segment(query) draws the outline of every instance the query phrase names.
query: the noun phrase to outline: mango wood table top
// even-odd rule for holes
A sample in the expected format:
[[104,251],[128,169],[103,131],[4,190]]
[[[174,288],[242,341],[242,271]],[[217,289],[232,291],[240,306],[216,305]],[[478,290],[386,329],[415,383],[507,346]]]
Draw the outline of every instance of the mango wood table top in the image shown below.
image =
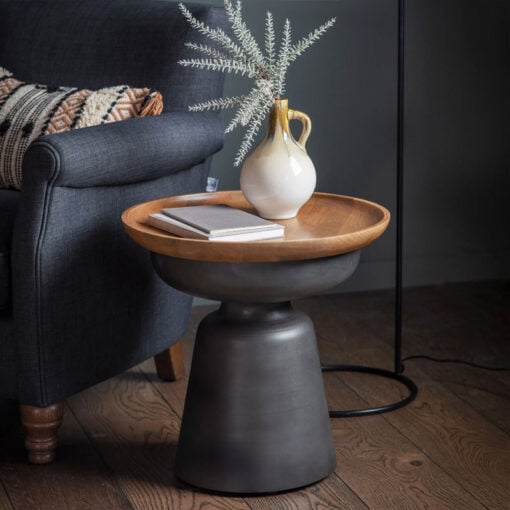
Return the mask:
[[240,191],[223,191],[175,196],[151,201],[134,206],[124,212],[122,218],[125,230],[136,243],[153,252],[178,258],[219,262],[270,262],[311,259],[332,256],[350,252],[363,248],[379,237],[387,228],[391,216],[387,209],[375,203],[353,197],[323,193],[314,193],[295,218],[287,220],[273,220],[285,226],[285,238],[246,242],[222,242],[178,237],[155,228],[146,223],[148,215],[167,207],[177,207],[210,204],[223,204],[256,213]]

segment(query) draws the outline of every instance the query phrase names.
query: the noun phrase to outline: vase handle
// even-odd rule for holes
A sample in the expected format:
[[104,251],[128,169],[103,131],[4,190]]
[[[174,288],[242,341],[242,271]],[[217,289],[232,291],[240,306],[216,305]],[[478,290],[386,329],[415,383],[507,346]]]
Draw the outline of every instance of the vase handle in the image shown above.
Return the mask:
[[302,124],[302,131],[297,142],[305,150],[305,145],[308,138],[311,132],[312,127],[312,123],[310,117],[301,111],[289,109],[288,112],[288,116],[289,120],[299,120]]

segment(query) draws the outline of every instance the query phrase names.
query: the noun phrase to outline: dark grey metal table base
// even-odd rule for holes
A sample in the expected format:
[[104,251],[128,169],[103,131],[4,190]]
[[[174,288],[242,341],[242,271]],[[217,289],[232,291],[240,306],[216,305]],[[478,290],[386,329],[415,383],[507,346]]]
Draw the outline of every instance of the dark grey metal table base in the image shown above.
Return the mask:
[[329,475],[335,467],[335,455],[313,325],[307,315],[293,309],[289,303],[252,305],[224,303],[219,310],[208,315],[201,323],[197,335],[175,466],[176,475],[187,483],[215,491],[246,493],[272,492],[296,488],[315,482]]
[[222,301],[220,309],[210,314],[201,322],[197,335],[176,458],[175,472],[177,477],[189,484],[213,491],[236,493],[263,493],[284,491],[311,484],[329,475],[335,468],[335,454],[314,329],[308,316],[292,308],[289,300],[321,292],[335,286],[353,273],[359,261],[359,251],[332,257],[299,261],[256,263],[231,263],[196,261],[152,254],[153,265],[162,279],[174,287],[194,295]]

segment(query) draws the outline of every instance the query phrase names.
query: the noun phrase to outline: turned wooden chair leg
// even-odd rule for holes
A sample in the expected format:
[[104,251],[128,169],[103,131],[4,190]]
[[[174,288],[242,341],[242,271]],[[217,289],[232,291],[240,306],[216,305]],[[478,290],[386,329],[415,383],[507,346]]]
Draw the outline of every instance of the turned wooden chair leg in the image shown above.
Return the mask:
[[27,405],[20,405],[21,419],[23,425],[26,431],[25,446],[28,453],[28,459],[31,463],[38,464],[45,464],[54,461],[58,440],[57,436],[58,430],[62,422],[64,411],[64,402],[61,401],[46,407],[39,407]]
[[180,341],[167,349],[154,356],[157,374],[162,379],[166,381],[174,381],[180,379],[184,374],[184,366],[182,342]]

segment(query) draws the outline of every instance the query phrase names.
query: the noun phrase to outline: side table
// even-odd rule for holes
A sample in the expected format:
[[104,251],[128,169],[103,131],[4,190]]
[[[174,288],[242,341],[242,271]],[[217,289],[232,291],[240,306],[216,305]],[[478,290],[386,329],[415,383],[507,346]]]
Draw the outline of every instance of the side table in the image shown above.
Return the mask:
[[288,490],[313,483],[329,475],[335,467],[335,454],[313,324],[307,315],[292,308],[290,300],[320,293],[337,285],[350,276],[357,267],[361,250],[384,232],[391,216],[384,207],[361,199],[316,192],[295,219],[278,221],[286,226],[285,238],[264,241],[228,243],[181,238],[153,228],[145,223],[148,215],[163,208],[209,204],[224,204],[254,212],[239,190],[170,197],[141,204],[128,209],[122,216],[124,227],[133,240],[151,252],[153,265],[160,277],[171,286],[193,295],[222,301],[220,308],[203,319],[197,333],[175,464],[175,475],[189,484],[210,490],[235,493],[261,493]]

